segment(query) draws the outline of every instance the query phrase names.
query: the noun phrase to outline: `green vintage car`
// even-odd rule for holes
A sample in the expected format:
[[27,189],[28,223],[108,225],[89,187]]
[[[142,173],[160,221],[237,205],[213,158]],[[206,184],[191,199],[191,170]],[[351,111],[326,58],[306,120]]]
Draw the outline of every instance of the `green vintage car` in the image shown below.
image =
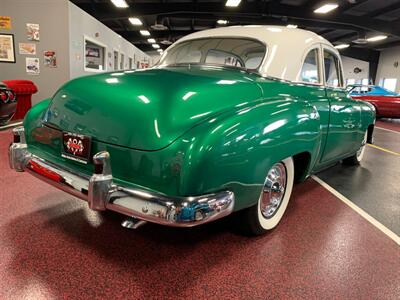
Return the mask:
[[313,173],[341,160],[349,164],[358,164],[363,156],[365,143],[372,140],[375,112],[371,104],[351,99],[343,88],[342,64],[339,54],[329,42],[317,35],[307,31],[276,26],[236,26],[203,31],[186,36],[167,49],[156,66],[145,70],[131,70],[77,78],[63,85],[51,99],[44,100],[30,110],[24,121],[24,126],[14,129],[14,140],[9,149],[10,166],[17,171],[26,171],[66,192],[85,200],[92,210],[112,210],[131,217],[130,226],[137,227],[147,221],[165,225],[186,227],[206,223],[238,211],[239,226],[250,233],[260,234],[275,227],[281,219],[290,198],[294,182],[300,182]]

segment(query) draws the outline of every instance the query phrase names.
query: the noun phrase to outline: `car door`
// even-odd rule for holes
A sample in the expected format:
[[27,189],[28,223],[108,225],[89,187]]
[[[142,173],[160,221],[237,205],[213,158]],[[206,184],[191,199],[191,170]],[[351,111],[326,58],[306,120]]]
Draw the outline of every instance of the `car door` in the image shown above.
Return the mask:
[[322,46],[322,54],[324,79],[326,95],[329,101],[330,107],[328,133],[326,143],[321,160],[321,162],[327,162],[336,160],[354,152],[359,148],[359,135],[358,131],[360,124],[360,119],[361,115],[360,108],[356,100],[351,99],[347,92],[343,87],[343,76],[341,63],[337,55],[332,50],[325,46]]
[[302,61],[302,65],[296,81],[304,87],[297,92],[300,98],[304,99],[317,110],[320,121],[320,128],[321,136],[318,154],[315,160],[316,164],[316,167],[318,167],[324,147],[325,147],[328,130],[330,108],[329,101],[326,96],[325,88],[323,82],[323,73],[321,55],[321,49],[320,44],[315,44],[306,50]]

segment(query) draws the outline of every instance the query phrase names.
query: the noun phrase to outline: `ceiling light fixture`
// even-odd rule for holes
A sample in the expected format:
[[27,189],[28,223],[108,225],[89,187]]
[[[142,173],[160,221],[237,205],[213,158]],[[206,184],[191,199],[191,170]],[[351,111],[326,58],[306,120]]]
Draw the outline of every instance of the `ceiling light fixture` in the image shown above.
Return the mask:
[[158,52],[162,53],[164,51],[161,49],[157,49]]
[[349,47],[351,45],[347,44],[338,44],[340,45],[335,45],[334,48],[339,49],[344,49]]
[[165,39],[166,40],[163,40],[159,43],[166,45],[171,45],[173,42],[169,40]]
[[296,28],[299,26],[294,24],[293,24],[289,24],[285,27],[290,28]]
[[156,49],[160,48],[161,47],[157,44],[152,44],[152,47]]
[[228,24],[228,20],[224,20],[220,19],[221,20],[217,20],[217,24],[221,25],[225,25]]
[[140,19],[135,17],[131,17],[130,19],[129,17],[129,20],[132,25],[139,26],[143,24],[141,20]]
[[368,43],[369,42],[373,42],[383,40],[387,38],[389,36],[383,35],[378,35],[373,37],[367,38]]
[[338,6],[338,4],[333,3],[330,3],[326,4],[314,10],[314,13],[323,14],[325,14],[337,8]]
[[227,0],[225,6],[230,7],[236,7],[240,4],[241,0]]
[[141,30],[139,31],[141,35],[146,36],[150,36],[150,32],[146,30]]
[[352,41],[352,43],[363,45],[368,43],[368,42],[365,37],[361,37],[357,38],[358,39]]
[[129,6],[126,2],[125,0],[111,0],[111,1],[116,7],[121,8],[128,8]]
[[156,40],[152,38],[146,40],[148,41],[148,42],[153,44],[156,43]]
[[153,26],[152,24],[151,27],[153,30],[161,31],[165,30],[169,30],[167,29],[169,28],[161,23],[157,23],[157,20],[156,22]]

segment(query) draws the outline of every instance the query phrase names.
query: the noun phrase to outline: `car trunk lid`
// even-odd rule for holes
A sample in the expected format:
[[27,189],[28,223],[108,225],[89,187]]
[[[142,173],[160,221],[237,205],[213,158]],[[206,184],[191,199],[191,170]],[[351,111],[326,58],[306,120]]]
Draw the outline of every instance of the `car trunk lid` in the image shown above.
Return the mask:
[[197,124],[225,110],[260,97],[261,91],[253,79],[256,75],[247,73],[241,70],[218,67],[194,66],[186,66],[108,73],[75,79],[64,85],[54,96],[46,114],[46,122],[51,126],[61,130],[89,136],[96,140],[108,143],[140,150],[156,150],[166,147],[182,134]]

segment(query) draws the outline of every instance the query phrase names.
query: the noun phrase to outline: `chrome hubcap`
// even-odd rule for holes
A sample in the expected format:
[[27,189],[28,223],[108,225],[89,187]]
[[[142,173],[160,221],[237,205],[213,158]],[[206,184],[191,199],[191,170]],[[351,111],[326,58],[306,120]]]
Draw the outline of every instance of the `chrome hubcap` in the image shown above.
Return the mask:
[[268,219],[274,216],[278,210],[283,200],[286,188],[286,184],[287,178],[286,169],[283,163],[276,163],[269,171],[267,177],[264,184],[260,202],[260,209],[263,216]]

